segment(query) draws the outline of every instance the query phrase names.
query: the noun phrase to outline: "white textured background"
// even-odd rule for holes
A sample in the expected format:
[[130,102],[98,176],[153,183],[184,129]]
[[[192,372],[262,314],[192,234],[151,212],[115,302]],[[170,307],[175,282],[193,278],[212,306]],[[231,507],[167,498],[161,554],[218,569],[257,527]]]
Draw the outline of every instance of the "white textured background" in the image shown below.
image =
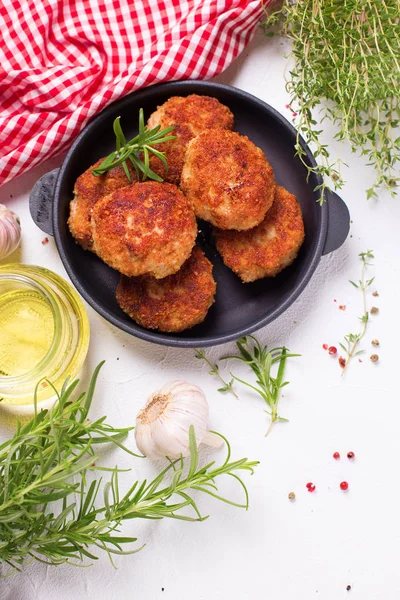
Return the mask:
[[[366,201],[364,190],[374,176],[354,154],[342,152],[351,169],[345,172],[347,183],[341,194],[351,210],[351,235],[341,249],[323,259],[307,289],[285,314],[257,334],[261,340],[273,346],[285,344],[303,357],[289,361],[286,375],[290,381],[280,405],[280,411],[291,423],[277,425],[267,440],[264,436],[267,425],[262,400],[239,387],[240,399],[215,392],[218,385],[192,351],[149,345],[116,329],[87,306],[93,336],[85,369],[88,374],[103,357],[108,360],[101,373],[92,415],[107,415],[115,426],[131,425],[148,395],[170,379],[186,379],[203,387],[210,402],[212,427],[224,433],[232,443],[234,459],[245,456],[261,462],[253,477],[246,477],[251,499],[248,513],[207,498],[197,498],[203,513],[212,515],[206,522],[192,524],[178,521],[128,522],[123,530],[126,535],[136,535],[148,545],[137,555],[116,558],[117,570],[102,556],[91,568],[52,567],[34,563],[21,573],[0,581],[0,600],[168,600],[217,600],[221,599],[322,600],[396,600],[400,597],[399,440],[398,334],[400,200],[383,193],[378,201]],[[283,78],[285,45],[279,40],[266,39],[260,32],[245,53],[217,80],[253,93],[290,118]],[[0,189],[0,199],[20,215],[23,228],[23,246],[11,259],[42,265],[66,276],[52,238],[47,246],[40,243],[45,236],[31,221],[27,204],[30,189],[41,174],[62,163],[59,157]],[[369,324],[361,364],[356,359],[343,379],[336,361],[321,349],[324,342],[336,345],[347,332],[356,331],[362,310],[360,294],[347,281],[359,278],[361,264],[358,253],[373,248],[376,258],[370,272],[375,277],[380,296],[373,299],[381,312]],[[156,471],[154,465],[125,456],[115,449],[104,460],[112,465],[132,466],[132,472],[120,476],[127,484],[136,477],[144,478]],[[373,365],[367,357],[375,350],[369,343],[374,337],[381,341],[379,364]],[[234,343],[208,350],[211,359],[235,349]],[[310,495],[304,486],[309,481],[315,482],[317,491]],[[338,487],[344,478],[351,487],[346,495]],[[3,422],[0,429],[0,441],[11,431]],[[350,449],[357,453],[354,463],[345,458]],[[289,491],[297,492],[294,504],[286,498]],[[334,450],[343,454],[339,462],[332,460]],[[338,309],[339,303],[347,306],[346,312]],[[236,494],[231,483],[227,493]],[[132,435],[127,445],[135,446]]]

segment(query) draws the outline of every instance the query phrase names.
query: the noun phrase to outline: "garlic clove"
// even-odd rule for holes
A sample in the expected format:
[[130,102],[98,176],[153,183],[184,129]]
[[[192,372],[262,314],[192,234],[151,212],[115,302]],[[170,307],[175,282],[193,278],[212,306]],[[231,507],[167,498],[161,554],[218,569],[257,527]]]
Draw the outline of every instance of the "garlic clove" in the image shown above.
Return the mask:
[[137,443],[139,449],[142,453],[145,456],[152,459],[155,459],[159,458],[159,455],[153,452],[154,442],[151,428],[148,424],[143,424],[140,439],[140,443],[141,444]]
[[202,443],[211,447],[216,448],[220,448],[223,444],[224,443],[223,438],[210,431],[208,431],[203,439]]
[[[167,456],[170,458],[177,458],[181,456],[186,456],[189,454],[188,435],[188,429],[185,427],[180,427],[178,423],[175,422],[173,417],[165,417],[155,424],[153,431],[153,438],[157,456]],[[197,439],[197,433],[195,429]]]
[[16,250],[20,242],[21,236],[21,229],[19,217],[14,212],[10,210],[4,205],[0,204],[0,260],[4,258]]

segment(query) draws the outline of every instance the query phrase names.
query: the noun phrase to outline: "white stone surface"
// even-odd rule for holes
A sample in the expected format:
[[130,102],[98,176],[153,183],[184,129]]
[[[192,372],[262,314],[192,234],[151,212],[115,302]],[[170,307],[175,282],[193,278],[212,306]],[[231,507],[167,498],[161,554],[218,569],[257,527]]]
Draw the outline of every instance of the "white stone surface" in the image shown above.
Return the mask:
[[[234,457],[247,457],[261,461],[253,477],[245,477],[251,498],[248,512],[196,495],[201,511],[211,517],[204,522],[191,524],[174,520],[126,522],[123,533],[136,536],[147,545],[139,554],[116,558],[116,570],[103,555],[89,568],[35,564],[0,582],[0,600],[220,600],[225,599],[320,600],[394,600],[400,597],[399,438],[398,339],[399,258],[400,202],[383,193],[378,201],[366,201],[364,191],[374,174],[358,157],[342,150],[349,167],[345,174],[347,182],[342,194],[352,214],[351,236],[340,250],[322,259],[313,279],[297,302],[281,317],[258,333],[259,339],[273,346],[285,344],[303,356],[288,363],[287,376],[290,381],[279,409],[291,422],[277,425],[268,438],[263,437],[268,423],[262,400],[238,386],[239,399],[216,392],[218,385],[190,350],[171,349],[142,342],[114,328],[88,306],[92,337],[85,370],[88,374],[102,358],[107,360],[101,374],[93,408],[93,416],[107,415],[115,426],[133,424],[136,414],[150,393],[172,378],[183,378],[201,386],[209,398],[212,427],[224,433],[232,443]],[[286,62],[281,55],[285,47],[279,40],[266,39],[260,32],[242,56],[217,80],[245,90],[261,98],[289,118],[283,75]],[[43,233],[30,220],[27,197],[37,177],[62,163],[60,157],[46,163],[0,189],[0,199],[20,215],[23,229],[23,245],[11,259],[46,266],[66,277],[53,240],[42,246]],[[380,295],[374,301],[381,311],[369,324],[361,363],[355,360],[344,379],[335,360],[321,349],[324,342],[337,345],[345,333],[356,330],[362,309],[360,295],[347,281],[358,278],[361,264],[358,253],[373,248],[376,257],[371,272]],[[156,471],[148,461],[131,459],[115,449],[103,457],[106,464],[133,467],[131,472],[120,475],[125,486]],[[372,338],[380,338],[379,363],[374,365],[369,360]],[[236,348],[233,343],[208,350],[212,359]],[[316,482],[316,492],[310,495],[304,486],[309,481]],[[350,482],[348,494],[339,490],[341,480]],[[12,431],[2,422],[0,441]],[[345,458],[350,449],[357,453],[354,463]],[[233,480],[225,485],[228,493],[235,494]],[[332,452],[339,451],[343,459],[334,462]],[[294,504],[287,497],[289,491],[297,493]],[[339,303],[347,306],[346,312],[338,309]],[[134,448],[133,434],[128,444]]]

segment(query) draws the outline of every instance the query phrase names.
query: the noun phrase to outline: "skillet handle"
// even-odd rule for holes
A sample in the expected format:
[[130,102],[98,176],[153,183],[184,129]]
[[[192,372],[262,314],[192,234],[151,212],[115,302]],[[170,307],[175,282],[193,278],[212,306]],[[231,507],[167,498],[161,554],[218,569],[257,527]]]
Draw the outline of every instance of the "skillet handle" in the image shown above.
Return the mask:
[[328,229],[324,247],[321,255],[325,255],[339,248],[345,241],[348,235],[350,227],[350,214],[347,206],[343,200],[334,192],[327,190],[328,222]]
[[53,228],[53,203],[55,186],[59,170],[59,168],[57,168],[45,174],[36,182],[31,191],[29,199],[29,206],[32,219],[39,228],[46,233],[52,236],[54,235]]

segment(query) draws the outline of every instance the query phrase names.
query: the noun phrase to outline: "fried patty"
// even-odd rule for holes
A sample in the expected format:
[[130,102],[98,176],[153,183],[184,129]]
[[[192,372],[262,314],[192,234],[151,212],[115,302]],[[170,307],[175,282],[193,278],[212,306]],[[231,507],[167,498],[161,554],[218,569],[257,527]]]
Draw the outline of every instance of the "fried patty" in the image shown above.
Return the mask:
[[107,264],[126,276],[136,276],[149,273],[156,278],[162,278],[178,271],[189,256],[194,245],[197,233],[197,226],[194,214],[182,192],[172,184],[148,181],[136,183],[129,187],[119,189],[96,203],[92,213],[92,231],[94,252]]
[[281,186],[277,186],[274,203],[261,224],[251,230],[241,232],[216,230],[216,246],[226,265],[242,278],[243,282],[251,282],[260,278],[274,276],[293,262],[304,239],[304,227],[300,205],[296,197]]
[[[83,248],[91,250],[93,245],[91,225],[91,216],[94,205],[103,197],[120,188],[131,185],[125,174],[122,166],[116,167],[99,176],[92,175],[92,170],[96,168],[104,159],[103,157],[76,179],[74,190],[74,197],[70,204],[70,213],[68,221],[68,225],[72,235],[75,239]],[[133,166],[128,168],[131,174],[132,183],[137,180]]]
[[170,98],[151,115],[148,121],[148,127],[153,128],[160,124],[161,129],[171,126],[176,127],[170,135],[175,135],[177,139],[157,145],[157,150],[165,152],[168,165],[168,175],[162,162],[155,156],[150,157],[150,167],[165,180],[179,185],[186,151],[189,141],[207,129],[233,129],[234,117],[229,108],[222,104],[215,98],[193,94],[186,97],[175,96]]
[[274,199],[275,185],[273,170],[263,152],[246,137],[232,131],[211,129],[202,133],[189,143],[182,172],[181,187],[198,217],[205,220],[222,229],[246,230],[258,225],[264,218]]
[[129,278],[122,276],[116,292],[116,299],[122,310],[141,326],[150,329],[157,329],[164,332],[178,332],[190,328],[204,320],[210,307],[214,301],[216,286],[212,273],[212,265],[200,248],[196,245],[190,257],[178,272],[161,280],[148,276]]

